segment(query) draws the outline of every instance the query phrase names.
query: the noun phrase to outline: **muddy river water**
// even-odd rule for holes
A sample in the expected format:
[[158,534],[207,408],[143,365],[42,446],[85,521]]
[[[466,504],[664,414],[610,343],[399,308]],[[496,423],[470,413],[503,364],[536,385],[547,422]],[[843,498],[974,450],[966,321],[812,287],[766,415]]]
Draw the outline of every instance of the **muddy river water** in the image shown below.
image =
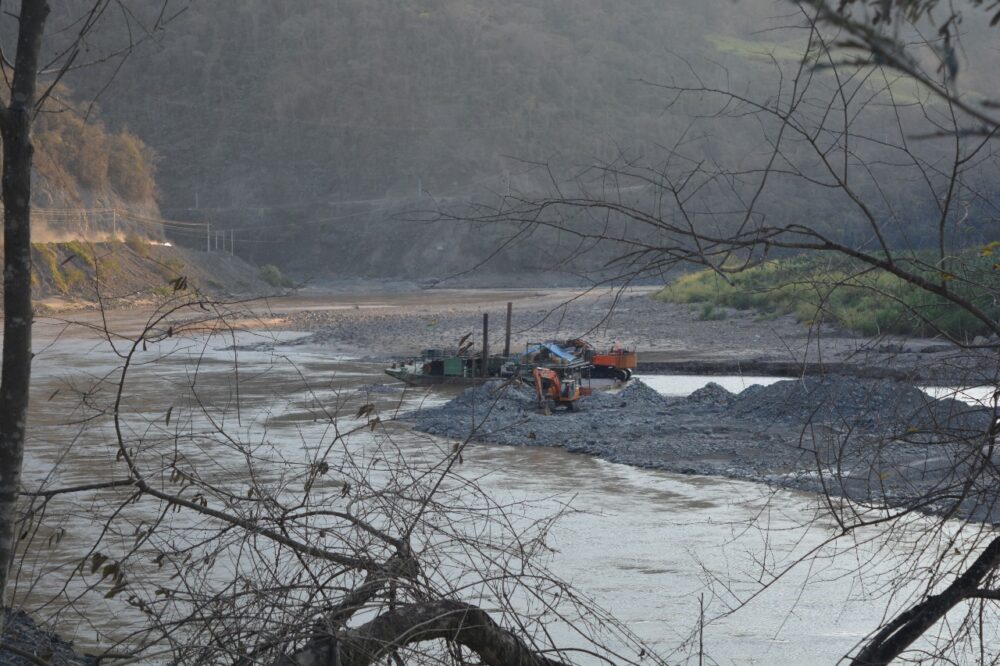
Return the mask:
[[[530,500],[526,521],[568,505],[549,537],[549,568],[617,618],[670,662],[697,661],[698,642],[692,640],[701,615],[707,620],[701,638],[709,664],[835,664],[883,620],[886,609],[900,609],[915,589],[886,587],[884,578],[909,551],[905,539],[834,543],[771,584],[770,573],[816,549],[830,534],[830,525],[817,517],[817,499],[810,495],[774,491],[761,484],[648,471],[545,448],[474,445],[467,449],[459,473],[475,479],[500,502]],[[330,355],[322,349],[280,344],[297,334],[227,333],[173,337],[139,352],[124,399],[132,431],[159,424],[193,382],[205,400],[225,405],[226,425],[250,439],[264,436],[293,452],[327,436],[324,424],[309,417],[326,402],[353,411],[363,400],[400,403],[399,391],[366,393],[357,389],[387,382],[380,365]],[[40,323],[36,334],[30,440],[25,463],[26,485],[75,485],[108,478],[116,463],[107,408],[121,362],[107,338],[49,321]],[[101,525],[93,523],[85,495],[53,506],[67,515],[59,548],[26,558],[16,590],[20,598],[45,610],[56,608],[66,572],[76,566]],[[122,610],[110,602],[80,600],[89,604],[85,621],[64,622],[59,628],[84,647],[92,644],[100,632],[112,632]],[[775,377],[650,377],[647,381],[661,392],[681,396],[715,380],[734,390]],[[402,394],[403,410],[448,399],[447,391]],[[415,455],[429,455],[427,439],[400,428],[394,439],[404,448],[412,445]],[[228,346],[275,341],[274,350],[233,352]],[[209,451],[189,451],[192,456],[201,455],[224,476],[226,467]],[[556,636],[573,642],[572,631],[555,627]],[[742,600],[747,604],[731,614],[726,611]]]

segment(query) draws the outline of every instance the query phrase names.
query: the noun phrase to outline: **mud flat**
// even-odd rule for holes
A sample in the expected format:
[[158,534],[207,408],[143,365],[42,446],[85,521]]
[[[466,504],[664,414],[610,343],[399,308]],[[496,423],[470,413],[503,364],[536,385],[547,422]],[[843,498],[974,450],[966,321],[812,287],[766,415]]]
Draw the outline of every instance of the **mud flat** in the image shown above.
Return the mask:
[[[469,389],[442,406],[421,410],[409,416],[415,429],[439,436],[517,446],[553,446],[623,464],[688,474],[716,475],[765,482],[782,487],[829,493],[876,505],[909,506],[936,513],[951,509],[944,501],[934,502],[934,495],[948,496],[948,489],[961,484],[970,452],[984,446],[983,434],[995,413],[949,398],[935,399],[907,383],[830,375],[819,378],[781,381],[766,387],[754,385],[736,395],[713,383],[684,398],[666,398],[636,379],[619,393],[598,393],[580,400],[578,412],[556,411],[547,416],[540,412],[533,391],[523,386],[496,382]],[[995,522],[1000,518],[986,489],[963,500],[958,513],[972,519]]]

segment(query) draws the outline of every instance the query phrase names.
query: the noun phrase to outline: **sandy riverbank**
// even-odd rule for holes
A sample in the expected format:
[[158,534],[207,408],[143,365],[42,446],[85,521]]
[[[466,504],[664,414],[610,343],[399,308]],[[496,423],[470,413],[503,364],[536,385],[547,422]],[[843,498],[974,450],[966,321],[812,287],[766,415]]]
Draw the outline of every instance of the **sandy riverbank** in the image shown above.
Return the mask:
[[296,343],[315,346],[337,353],[386,360],[416,355],[422,348],[453,347],[467,334],[480,341],[484,313],[489,315],[491,350],[502,351],[506,302],[513,302],[512,349],[521,349],[528,341],[583,336],[600,348],[617,341],[637,348],[649,372],[780,374],[788,376],[822,371],[824,366],[839,373],[974,385],[989,383],[995,370],[997,350],[960,350],[939,340],[890,337],[865,338],[828,325],[805,326],[790,316],[765,319],[750,311],[722,310],[723,319],[703,320],[698,307],[654,301],[654,287],[623,289],[534,289],[418,290],[348,291],[307,298],[270,299],[263,315],[282,329],[306,332]]

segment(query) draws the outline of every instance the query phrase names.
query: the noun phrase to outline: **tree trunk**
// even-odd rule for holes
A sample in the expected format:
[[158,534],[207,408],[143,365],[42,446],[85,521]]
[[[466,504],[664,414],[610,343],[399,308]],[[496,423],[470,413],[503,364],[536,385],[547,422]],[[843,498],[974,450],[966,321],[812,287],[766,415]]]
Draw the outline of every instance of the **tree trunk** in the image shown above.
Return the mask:
[[459,601],[440,600],[430,602],[405,605],[386,612],[362,626],[344,631],[323,640],[314,641],[307,647],[281,663],[298,666],[368,666],[384,658],[394,650],[410,644],[431,640],[448,640],[462,645],[476,653],[484,665],[491,666],[566,666],[562,662],[548,658],[535,652],[519,638],[495,623],[488,613],[477,607]]
[[885,666],[901,655],[912,643],[923,635],[960,602],[974,596],[979,586],[1000,564],[1000,536],[994,539],[972,564],[942,592],[930,597],[898,616],[875,635],[851,662],[851,666]]
[[4,327],[0,389],[0,598],[4,595],[16,545],[16,503],[19,491],[29,393],[32,313],[31,296],[31,247],[30,234],[32,147],[31,136],[39,58],[45,22],[49,11],[47,0],[22,0],[19,21],[18,39],[9,105],[0,112],[0,134],[3,144],[2,194],[4,206],[4,264],[3,285]]

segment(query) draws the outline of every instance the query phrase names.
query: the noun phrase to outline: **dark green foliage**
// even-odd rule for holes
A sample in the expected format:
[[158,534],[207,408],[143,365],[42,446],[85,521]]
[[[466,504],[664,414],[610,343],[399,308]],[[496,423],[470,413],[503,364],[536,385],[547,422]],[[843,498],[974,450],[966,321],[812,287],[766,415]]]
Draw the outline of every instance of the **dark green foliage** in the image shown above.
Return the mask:
[[261,278],[266,282],[273,287],[280,287],[285,286],[285,280],[279,268],[271,264],[266,264],[261,267],[260,272]]
[[726,319],[726,312],[723,310],[717,309],[713,303],[707,302],[702,305],[699,312],[698,319],[704,321],[709,321],[722,320]]

